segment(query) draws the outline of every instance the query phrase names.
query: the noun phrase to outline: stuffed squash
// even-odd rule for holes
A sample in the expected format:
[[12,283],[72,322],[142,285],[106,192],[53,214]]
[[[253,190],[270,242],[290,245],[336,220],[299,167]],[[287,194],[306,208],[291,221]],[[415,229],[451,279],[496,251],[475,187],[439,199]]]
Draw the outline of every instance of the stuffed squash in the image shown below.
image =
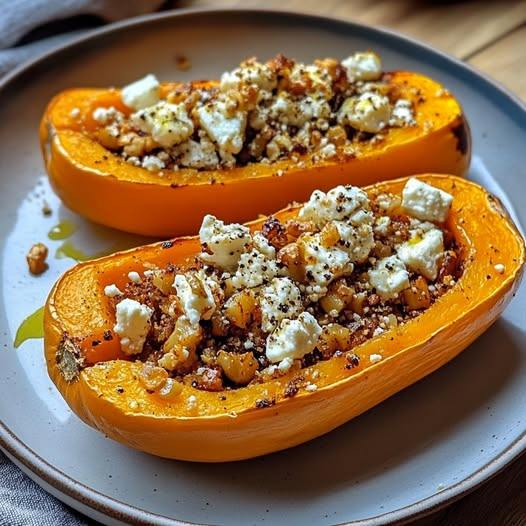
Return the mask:
[[476,184],[451,176],[427,175],[376,184],[365,188],[339,186],[326,193],[316,190],[308,201],[245,225],[227,224],[211,215],[204,218],[199,236],[153,244],[78,265],[60,279],[49,296],[45,312],[45,350],[49,374],[73,411],[89,424],[121,443],[163,457],[212,462],[248,458],[297,445],[331,430],[440,367],[464,349],[499,316],[520,282],[525,256],[524,241],[497,200]]
[[306,65],[279,55],[264,65],[251,58],[234,70],[223,74],[220,81],[160,84],[152,74],[121,89],[71,89],[57,95],[47,107],[41,123],[40,136],[44,159],[53,187],[68,207],[96,222],[134,233],[167,237],[195,233],[205,213],[217,214],[227,221],[249,221],[257,213],[270,213],[295,200],[306,200],[314,189],[327,190],[339,184],[365,185],[381,180],[430,171],[463,175],[469,164],[471,149],[470,133],[459,103],[440,84],[420,74],[400,71],[384,73],[378,56],[371,52],[354,54],[345,60],[325,59]]

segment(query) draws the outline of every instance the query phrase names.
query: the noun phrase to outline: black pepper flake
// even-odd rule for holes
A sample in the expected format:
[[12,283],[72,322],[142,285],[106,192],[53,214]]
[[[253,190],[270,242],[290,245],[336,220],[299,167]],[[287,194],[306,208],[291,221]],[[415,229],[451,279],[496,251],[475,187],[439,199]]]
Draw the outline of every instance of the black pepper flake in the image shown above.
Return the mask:
[[255,403],[255,407],[259,409],[266,408],[273,406],[276,402],[274,398],[272,399],[265,398],[263,399],[257,399]]
[[172,241],[165,241],[161,244],[161,248],[165,249],[172,248],[174,244],[174,242]]
[[100,345],[101,341],[99,340],[94,340],[91,342],[91,346],[93,347],[97,347],[96,346]]
[[288,398],[290,397],[294,397],[298,392],[299,391],[301,382],[303,382],[304,378],[305,377],[301,375],[294,378],[290,381],[288,383],[285,389],[284,393],[284,397]]
[[103,335],[103,339],[106,341],[111,341],[113,338],[112,332],[110,330],[106,330]]
[[346,369],[352,369],[359,366],[360,360],[359,362],[359,357],[353,353],[350,353],[346,354],[346,361],[348,362],[345,366]]

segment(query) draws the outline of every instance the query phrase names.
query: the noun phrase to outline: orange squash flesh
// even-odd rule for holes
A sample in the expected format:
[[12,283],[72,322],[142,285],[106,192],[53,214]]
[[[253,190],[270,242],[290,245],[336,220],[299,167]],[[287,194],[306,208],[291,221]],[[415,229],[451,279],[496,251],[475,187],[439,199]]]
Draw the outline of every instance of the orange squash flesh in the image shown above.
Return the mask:
[[[62,92],[50,102],[41,121],[40,140],[47,170],[54,189],[68,207],[93,221],[134,233],[164,237],[184,235],[196,232],[204,215],[209,212],[231,222],[242,222],[252,219],[255,213],[271,213],[295,200],[300,201],[307,199],[314,189],[327,190],[339,184],[367,185],[379,181],[418,173],[433,172],[464,175],[469,165],[471,154],[470,132],[459,103],[439,84],[425,76],[409,72],[393,72],[386,76],[402,97],[411,100],[415,108],[417,125],[412,127],[387,129],[383,140],[374,144],[364,142],[357,145],[356,157],[337,160],[314,161],[308,156],[298,157],[305,164],[284,160],[269,165],[257,163],[232,169],[198,171],[191,169],[164,171],[162,176],[127,163],[88,136],[97,126],[92,117],[94,108],[113,106],[126,114],[131,112],[121,103],[119,90],[75,89]],[[176,84],[165,84],[162,88],[164,95],[174,88]],[[75,117],[70,113],[75,108],[80,109],[80,117]]]
[[[76,381],[66,382],[56,364],[56,351],[64,333],[83,338],[83,345],[113,326],[114,320],[102,287],[110,283],[125,284],[129,270],[143,271],[147,262],[162,266],[169,262],[181,265],[201,249],[197,237],[177,239],[169,249],[153,244],[81,264],[66,273],[55,286],[48,299],[45,312],[45,351],[49,374],[73,411],[87,423],[123,444],[163,457],[210,462],[244,459],[284,449],[309,440],[331,430],[427,375],[453,358],[494,322],[511,298],[521,279],[525,257],[524,241],[497,200],[476,184],[453,176],[424,175],[423,180],[452,194],[455,198],[447,223],[458,244],[465,264],[463,275],[451,289],[426,311],[416,318],[353,349],[360,359],[359,367],[347,370],[345,357],[335,357],[302,370],[306,381],[319,386],[314,393],[301,388],[295,397],[283,398],[285,387],[295,372],[265,383],[218,393],[201,391],[185,385],[182,392],[170,399],[146,392],[137,379],[142,363],[118,359],[102,362],[83,369]],[[399,179],[367,187],[368,192],[386,191],[399,194],[407,179]],[[102,350],[99,360],[121,353],[117,339],[96,346]],[[281,221],[294,216],[298,208],[290,207],[275,214]],[[261,409],[256,408],[256,400],[275,399],[275,405]],[[368,357],[375,353],[383,355],[383,361],[372,364]],[[254,229],[261,227],[262,219],[249,224]],[[496,264],[505,265],[503,274],[494,269]],[[187,402],[192,394],[196,400],[195,406]]]

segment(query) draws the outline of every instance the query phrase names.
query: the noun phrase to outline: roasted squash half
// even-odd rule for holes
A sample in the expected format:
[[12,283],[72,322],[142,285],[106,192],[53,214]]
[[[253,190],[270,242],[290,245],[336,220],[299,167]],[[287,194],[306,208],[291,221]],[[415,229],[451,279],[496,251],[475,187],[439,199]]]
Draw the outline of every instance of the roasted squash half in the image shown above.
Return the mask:
[[[228,222],[242,222],[252,219],[255,213],[270,213],[295,200],[300,201],[308,198],[314,189],[327,190],[339,184],[363,185],[416,173],[433,172],[463,175],[469,166],[471,151],[470,131],[458,101],[438,83],[422,75],[401,71],[387,74],[387,78],[403,99],[411,100],[414,106],[417,125],[404,128],[392,128],[383,133],[384,139],[376,143],[364,142],[358,145],[355,157],[314,162],[308,155],[299,156],[300,163],[284,160],[270,164],[257,163],[232,169],[199,171],[192,169],[165,171],[163,177],[129,164],[90,137],[97,124],[91,116],[95,108],[113,106],[128,116],[131,110],[122,104],[119,90],[87,89],[72,89],[60,93],[50,102],[41,121],[40,140],[47,170],[54,189],[68,207],[93,221],[126,231],[147,235],[168,237],[195,233],[205,213],[213,214]],[[177,84],[163,84],[161,90],[163,97],[175,88]],[[208,82],[194,85],[212,85]]]
[[[354,349],[360,360],[360,366],[348,370],[344,356],[332,358],[302,370],[305,380],[315,379],[319,390],[312,392],[302,389],[292,399],[282,396],[293,372],[270,381],[220,393],[201,391],[187,385],[171,401],[147,392],[137,379],[142,363],[124,359],[117,336],[104,339],[103,332],[112,330],[114,319],[103,287],[109,283],[125,284],[129,270],[143,271],[151,263],[161,266],[171,262],[181,265],[201,249],[197,237],[180,238],[168,243],[157,243],[77,265],[60,279],[49,296],[45,311],[45,353],[50,376],[74,412],[87,423],[123,444],[160,456],[188,460],[214,462],[248,458],[288,448],[328,432],[430,373],[456,356],[497,319],[519,285],[525,258],[524,241],[498,200],[474,183],[453,176],[424,175],[423,180],[452,194],[454,199],[447,225],[455,237],[464,261],[464,272],[456,285],[417,318],[368,341]],[[399,194],[407,179],[399,179],[367,187],[368,192],[381,190]],[[281,220],[293,217],[299,208],[291,206],[275,214]],[[272,407],[256,408],[256,401],[263,398],[276,400]],[[380,352],[385,359],[371,365],[369,355]],[[254,229],[261,227],[262,219],[249,224]],[[90,345],[95,338],[101,342],[95,348]],[[194,397],[194,404],[188,405],[188,397]]]

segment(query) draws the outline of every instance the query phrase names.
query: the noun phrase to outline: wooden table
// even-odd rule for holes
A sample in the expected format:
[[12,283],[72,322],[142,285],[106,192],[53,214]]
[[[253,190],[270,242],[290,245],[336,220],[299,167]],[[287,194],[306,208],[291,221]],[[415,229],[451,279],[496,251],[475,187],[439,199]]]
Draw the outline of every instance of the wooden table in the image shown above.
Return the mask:
[[[418,39],[470,63],[495,79],[526,101],[526,0],[516,1],[453,1],[381,0],[237,0],[182,0],[174,2],[175,7],[233,6],[240,7],[261,7],[302,11],[388,27]],[[426,518],[413,522],[414,526],[526,526],[526,455],[524,455],[500,474],[466,497]]]
[[183,0],[172,0],[172,7],[260,7],[303,11],[315,14],[337,17],[372,25],[379,25],[396,30],[418,39],[467,62],[489,75],[526,101],[526,0],[508,1],[475,1],[371,0]]

